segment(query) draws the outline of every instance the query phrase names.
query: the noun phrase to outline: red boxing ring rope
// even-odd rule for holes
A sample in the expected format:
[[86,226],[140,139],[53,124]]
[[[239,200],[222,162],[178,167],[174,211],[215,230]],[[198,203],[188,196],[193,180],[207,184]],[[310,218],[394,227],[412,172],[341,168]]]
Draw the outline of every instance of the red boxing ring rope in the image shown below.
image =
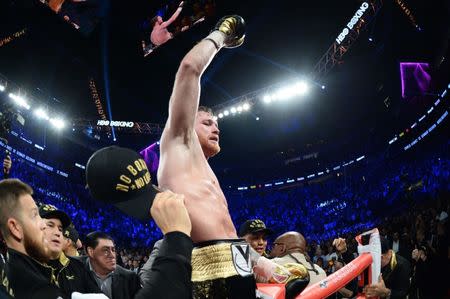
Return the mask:
[[306,288],[296,299],[313,299],[324,298],[336,292],[342,288],[364,271],[367,268],[371,266],[372,261],[372,257],[370,253],[363,253],[345,266],[339,270],[320,281]]
[[[377,253],[371,250],[371,252],[362,252],[359,256],[339,270],[328,276],[324,279],[306,288],[301,294],[296,297],[296,299],[316,299],[325,298],[336,292],[347,285],[351,281],[360,275],[363,271],[367,270],[367,275],[361,275],[359,282],[359,285],[371,284],[372,278],[372,270],[374,259],[372,256],[373,253],[377,257]],[[259,293],[264,295],[263,298],[284,299],[285,295],[285,284],[257,284]],[[377,236],[379,242],[378,232],[377,228],[363,234],[377,235]],[[359,299],[364,299],[366,298],[364,294],[358,294],[356,298]],[[361,246],[361,234],[355,238]],[[378,273],[376,269],[374,273]]]

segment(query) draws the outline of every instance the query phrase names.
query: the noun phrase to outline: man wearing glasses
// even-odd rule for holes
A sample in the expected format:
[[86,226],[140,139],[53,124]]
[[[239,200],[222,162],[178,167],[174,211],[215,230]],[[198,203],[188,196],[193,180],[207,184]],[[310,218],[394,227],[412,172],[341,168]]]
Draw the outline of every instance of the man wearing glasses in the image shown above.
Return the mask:
[[87,234],[85,243],[87,256],[85,263],[92,276],[101,290],[107,297],[117,299],[124,299],[133,298],[139,289],[141,288],[139,278],[137,274],[122,267],[116,264],[116,249],[113,239],[105,233],[98,231]]

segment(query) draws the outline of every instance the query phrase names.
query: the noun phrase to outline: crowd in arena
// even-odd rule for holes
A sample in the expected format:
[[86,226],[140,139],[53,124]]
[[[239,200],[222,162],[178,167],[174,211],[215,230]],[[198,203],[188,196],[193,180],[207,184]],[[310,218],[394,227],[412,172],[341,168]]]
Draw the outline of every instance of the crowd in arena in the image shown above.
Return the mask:
[[[410,163],[391,163],[388,167],[383,164],[383,171],[371,168],[369,163],[362,167],[346,172],[346,177],[335,175],[319,182],[311,182],[282,189],[272,189],[253,191],[227,191],[230,213],[237,228],[248,219],[262,219],[273,234],[265,236],[268,240],[267,253],[275,237],[289,231],[300,231],[307,240],[306,255],[329,275],[341,267],[343,262],[332,242],[337,237],[345,239],[348,247],[347,253],[353,258],[357,256],[355,235],[377,226],[381,236],[389,240],[390,248],[412,264],[411,277],[410,298],[442,298],[446,291],[445,283],[436,283],[436,288],[427,288],[427,284],[445,277],[445,269],[449,262],[447,252],[449,243],[448,228],[448,186],[450,171],[450,160],[444,155],[433,155],[427,159]],[[138,274],[149,258],[154,243],[164,237],[153,221],[142,222],[125,215],[111,206],[91,199],[88,188],[55,174],[51,175],[45,170],[17,157],[13,157],[12,167],[9,175],[28,183],[33,187],[36,200],[41,204],[51,204],[69,215],[82,240],[92,231],[103,231],[112,236],[117,247],[117,264]],[[79,248],[79,253],[85,253],[83,248]]]

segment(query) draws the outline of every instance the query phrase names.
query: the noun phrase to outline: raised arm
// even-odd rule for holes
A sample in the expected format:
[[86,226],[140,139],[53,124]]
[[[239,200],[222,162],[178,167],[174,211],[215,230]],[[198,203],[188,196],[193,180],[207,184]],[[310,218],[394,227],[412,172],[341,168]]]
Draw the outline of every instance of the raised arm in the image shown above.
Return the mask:
[[217,24],[214,31],[192,49],[188,53],[183,59],[177,72],[173,89],[169,104],[169,116],[163,134],[163,143],[167,138],[172,139],[179,137],[187,144],[193,134],[194,123],[199,104],[200,92],[200,80],[201,76],[217,52],[223,47],[236,47],[243,43],[244,37],[244,22],[242,18],[238,16],[229,16],[221,19]]
[[183,2],[184,1],[180,2],[179,6],[173,15],[166,21],[161,24],[161,25],[163,28],[167,28],[172,23],[175,21],[181,12],[183,7]]

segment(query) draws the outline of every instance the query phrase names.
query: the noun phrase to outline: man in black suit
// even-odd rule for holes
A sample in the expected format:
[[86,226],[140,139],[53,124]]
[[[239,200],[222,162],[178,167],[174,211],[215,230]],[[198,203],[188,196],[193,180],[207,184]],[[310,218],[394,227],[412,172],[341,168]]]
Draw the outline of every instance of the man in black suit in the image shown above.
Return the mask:
[[90,272],[91,276],[105,295],[112,299],[123,299],[134,298],[135,295],[141,287],[138,275],[134,272],[117,265],[116,260],[116,250],[114,241],[108,234],[98,231],[88,233],[85,243],[87,255],[84,259],[85,265]]
[[406,299],[410,288],[411,267],[409,261],[394,252],[390,247],[389,241],[385,238],[381,236],[381,275],[379,279],[379,282],[365,287],[363,291],[367,297],[376,297],[394,299]]
[[407,242],[405,242],[404,238],[400,238],[400,236],[398,232],[394,232],[390,241],[390,249],[392,249],[395,253],[400,255],[410,261],[410,256],[411,248],[409,247]]

